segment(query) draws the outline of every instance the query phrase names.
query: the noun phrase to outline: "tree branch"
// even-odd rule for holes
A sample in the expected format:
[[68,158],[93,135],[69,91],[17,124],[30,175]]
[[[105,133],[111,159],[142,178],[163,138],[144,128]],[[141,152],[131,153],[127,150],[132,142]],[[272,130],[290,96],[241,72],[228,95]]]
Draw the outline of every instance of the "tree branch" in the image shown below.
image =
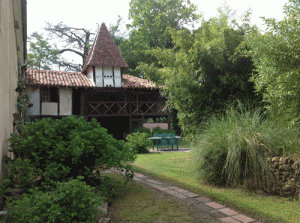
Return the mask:
[[80,56],[83,57],[84,55],[84,54],[78,51],[71,49],[62,49],[61,51],[60,49],[60,54],[61,54],[68,51],[71,52],[75,53]]

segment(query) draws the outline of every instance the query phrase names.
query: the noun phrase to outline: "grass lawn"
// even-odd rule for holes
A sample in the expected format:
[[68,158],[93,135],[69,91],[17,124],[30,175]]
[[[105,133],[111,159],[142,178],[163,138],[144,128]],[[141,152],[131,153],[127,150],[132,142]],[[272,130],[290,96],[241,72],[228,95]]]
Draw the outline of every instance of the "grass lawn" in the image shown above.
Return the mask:
[[[109,202],[111,203],[109,214],[110,221],[111,223],[130,222],[178,222],[178,223],[185,222],[206,222],[205,219],[201,221],[201,217],[193,207],[187,206],[185,202],[179,200],[171,196],[139,183],[130,182],[124,187],[116,187],[117,194],[114,198],[110,198]],[[121,176],[114,174],[109,174],[110,177],[114,178],[118,178]]]
[[205,185],[198,180],[194,173],[191,163],[193,156],[193,152],[175,152],[173,153],[139,154],[137,159],[133,165],[137,171],[150,175],[155,178],[167,181],[172,181],[179,186],[189,190],[211,198],[221,203],[234,208],[234,209],[250,216],[262,218],[267,222],[300,222],[300,202],[297,200],[289,198],[283,198],[275,196],[269,196],[258,194],[254,191],[249,191],[242,188],[235,189],[221,188]]

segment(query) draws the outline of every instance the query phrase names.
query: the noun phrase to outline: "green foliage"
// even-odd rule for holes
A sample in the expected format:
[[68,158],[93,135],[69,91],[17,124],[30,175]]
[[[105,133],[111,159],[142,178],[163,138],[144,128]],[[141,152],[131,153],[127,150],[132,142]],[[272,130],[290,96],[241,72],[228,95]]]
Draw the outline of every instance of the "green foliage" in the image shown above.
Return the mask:
[[45,193],[41,191],[33,190],[31,194],[24,194],[22,198],[14,202],[9,202],[8,205],[9,222],[19,223],[24,222],[34,223],[51,222],[55,223],[60,222],[69,223],[90,222],[90,223],[94,222],[100,211],[96,208],[103,203],[104,198],[96,194],[92,188],[77,179],[72,179],[70,181],[58,184],[56,189]]
[[134,132],[143,133],[147,133],[149,136],[149,138],[151,134],[149,133],[151,132],[150,129],[143,127],[139,128],[134,129],[134,131],[132,132],[136,133]]
[[147,146],[151,145],[151,140],[149,139],[150,135],[147,133],[140,132],[136,132],[129,135],[128,135],[126,139],[129,146],[135,153],[149,153],[149,151],[147,148]]
[[51,69],[53,64],[59,59],[59,50],[55,49],[54,50],[48,41],[48,39],[44,39],[43,34],[33,33],[31,38],[36,38],[35,42],[31,41],[30,43],[30,47],[29,52],[27,55],[28,67],[32,69],[50,70]]
[[293,153],[299,146],[299,130],[296,136],[293,129],[282,128],[268,117],[264,117],[260,109],[252,109],[245,107],[239,103],[238,107],[229,106],[225,113],[220,115],[215,115],[211,117],[208,123],[208,127],[195,136],[195,163],[198,173],[203,179],[209,183],[217,185],[242,185],[247,181],[251,182],[252,186],[260,188],[266,186],[264,184],[270,173],[267,165],[266,158],[281,154],[281,147],[285,154]]
[[26,115],[28,108],[28,106],[30,102],[30,96],[29,94],[25,92],[26,87],[25,82],[22,77],[19,77],[17,85],[17,90],[18,94],[17,101],[17,111],[19,115],[20,113],[20,120],[27,121],[27,117]]
[[5,167],[9,170],[9,174],[5,175],[3,180],[0,180],[0,194],[4,194],[9,195],[12,189],[17,187],[21,188],[26,192],[31,188],[37,186],[37,179],[42,175],[42,171],[39,169],[35,168],[35,167],[29,159],[16,159],[12,162],[9,162],[11,160],[6,157],[5,156],[5,161],[10,163]]
[[[44,119],[33,122],[26,123],[23,129],[23,137],[13,132],[9,140],[11,149],[15,156],[25,162],[27,166],[34,167],[41,174],[38,183],[46,187],[53,184],[57,181],[64,181],[70,178],[75,178],[80,175],[83,176],[85,181],[90,183],[90,176],[95,167],[104,165],[108,168],[113,167],[124,169],[127,173],[131,172],[131,166],[127,163],[135,160],[135,155],[130,150],[124,141],[114,139],[111,135],[108,134],[106,129],[101,127],[99,123],[94,119],[90,122],[86,122],[83,117],[79,118],[72,116],[59,120]],[[8,162],[13,166],[18,165],[18,159],[13,159],[7,158]]]
[[161,133],[159,134],[166,133],[174,133],[176,132],[172,130],[162,129],[158,127],[154,128],[152,131],[152,135],[154,135],[156,133]]
[[148,54],[149,50],[159,47],[166,48],[174,48],[170,34],[166,31],[168,26],[177,30],[182,29],[184,25],[190,25],[194,23],[199,16],[196,13],[197,7],[188,0],[134,0],[130,0],[129,18],[133,22],[127,26],[130,32],[129,39],[124,40],[119,46],[122,54],[129,67],[128,72],[133,75],[137,76],[141,75],[141,71],[136,70],[136,68],[141,62],[152,63],[156,63],[156,58]]
[[206,119],[208,115],[222,108],[227,101],[236,98],[247,100],[254,100],[257,98],[254,92],[254,84],[248,81],[251,76],[254,67],[250,56],[245,56],[244,52],[247,47],[244,41],[247,32],[249,32],[249,13],[245,15],[239,23],[231,17],[232,12],[227,6],[218,10],[219,15],[207,21],[203,20],[200,28],[192,32],[185,30],[168,29],[174,44],[174,49],[168,49],[158,48],[151,51],[153,56],[157,59],[159,66],[155,64],[141,64],[139,67],[143,72],[147,78],[153,79],[153,75],[160,78],[154,80],[164,85],[163,94],[167,97],[170,107],[177,110],[180,127],[186,132],[194,132],[199,124]]
[[252,81],[254,81],[256,90],[262,93],[264,99],[267,103],[267,107],[276,119],[290,122],[292,124],[299,120],[300,102],[300,93],[299,89],[300,83],[300,44],[299,40],[300,30],[299,31],[300,22],[299,13],[300,15],[299,1],[294,1],[290,0],[284,7],[285,18],[281,21],[277,21],[274,19],[264,19],[265,24],[267,27],[262,35],[258,30],[252,33],[251,37],[249,37],[249,43],[252,49],[250,53],[253,57],[254,64],[256,67],[256,71],[253,75]]
[[185,0],[141,0],[131,0],[130,5],[129,15],[129,19],[132,19],[133,21],[130,27],[137,32],[135,34],[140,36],[142,41],[148,44],[150,48],[162,47],[169,48],[173,46],[172,41],[168,32],[166,32],[167,27],[171,27],[175,29],[182,29],[184,24],[192,24],[199,17],[196,13],[197,7],[189,1]]
[[171,109],[171,114],[170,112],[171,118],[171,128],[176,134],[177,135],[181,135],[182,131],[179,125],[179,120],[177,115],[178,113],[178,111],[174,109]]

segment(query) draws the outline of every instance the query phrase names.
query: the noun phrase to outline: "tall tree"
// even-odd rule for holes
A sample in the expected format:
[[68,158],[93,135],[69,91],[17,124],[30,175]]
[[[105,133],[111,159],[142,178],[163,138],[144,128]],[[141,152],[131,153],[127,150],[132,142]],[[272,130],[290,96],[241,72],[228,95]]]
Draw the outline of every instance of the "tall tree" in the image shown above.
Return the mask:
[[134,75],[138,76],[142,73],[136,70],[136,68],[140,62],[155,63],[156,59],[150,54],[150,56],[147,51],[158,47],[165,48],[172,48],[173,46],[171,35],[167,32],[167,28],[170,27],[179,30],[184,28],[184,26],[192,25],[200,16],[196,13],[197,7],[188,0],[131,0],[130,3],[129,17],[132,21],[132,23],[128,25],[129,32],[129,39],[125,40],[120,46],[121,53],[123,54],[125,60],[130,67],[129,72]]
[[168,29],[174,45],[174,49],[168,49],[158,48],[151,51],[160,65],[160,67],[150,64],[143,64],[139,67],[147,77],[153,78],[154,76],[159,83],[165,86],[163,92],[167,96],[169,105],[178,111],[178,116],[181,127],[186,131],[192,131],[196,129],[204,118],[211,113],[221,109],[228,100],[235,98],[249,98],[253,99],[255,96],[253,83],[248,81],[254,69],[250,56],[245,56],[244,53],[247,47],[244,42],[245,37],[249,29],[249,12],[245,15],[240,23],[236,22],[232,17],[232,11],[227,7],[223,7],[218,9],[219,17],[212,18],[208,21],[203,20],[200,28],[192,33],[188,30],[184,30]]
[[64,68],[67,70],[71,70],[80,71],[88,56],[89,48],[93,40],[92,36],[96,33],[91,32],[90,30],[85,28],[81,28],[71,27],[61,22],[55,25],[51,24],[47,22],[45,29],[50,35],[50,37],[58,39],[63,44],[62,49],[59,50],[60,54],[66,52],[70,52],[74,53],[82,58],[82,64],[75,64],[71,62],[64,60],[59,61],[59,66]]
[[298,0],[290,0],[284,7],[285,18],[281,21],[277,21],[273,18],[269,19],[264,18],[264,22],[267,28],[262,34],[258,30],[248,39],[252,49],[250,53],[254,58],[253,60],[256,67],[256,72],[253,76],[253,80],[257,91],[262,92],[264,100],[268,103],[267,107],[271,112],[275,118],[287,121],[290,123],[294,123],[300,120],[300,43],[299,39],[300,33],[300,9]]
[[59,50],[53,48],[48,41],[48,39],[45,39],[42,34],[34,33],[29,37],[30,45],[29,51],[27,55],[27,59],[28,67],[34,69],[50,70],[53,66],[55,64],[56,64],[59,59]]

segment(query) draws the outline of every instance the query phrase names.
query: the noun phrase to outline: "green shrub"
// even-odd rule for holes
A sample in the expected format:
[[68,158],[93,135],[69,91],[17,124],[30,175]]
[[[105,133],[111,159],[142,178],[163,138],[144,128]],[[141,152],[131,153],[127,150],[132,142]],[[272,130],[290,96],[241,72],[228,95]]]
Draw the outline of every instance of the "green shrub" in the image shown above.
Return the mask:
[[175,135],[175,131],[171,130],[162,129],[159,127],[157,127],[152,130],[152,135],[154,135],[156,133],[161,133],[159,134],[166,133],[174,133]]
[[55,223],[59,222],[68,223],[77,223],[81,222],[90,223],[94,222],[100,211],[96,208],[104,202],[104,198],[96,194],[91,187],[82,182],[77,179],[75,179],[62,183],[58,183],[57,188],[54,190],[49,192],[35,191],[31,194],[24,194],[22,198],[13,202],[9,202],[8,205],[9,222],[20,223],[29,222],[27,223],[51,222]]
[[9,163],[6,167],[9,171],[9,174],[5,175],[3,179],[0,179],[0,194],[10,195],[10,193],[12,189],[17,187],[21,188],[25,191],[27,191],[31,188],[37,186],[37,179],[42,176],[42,171],[39,169],[35,168],[33,164],[27,159],[22,160],[20,159],[15,159],[14,161]]
[[126,139],[129,142],[127,142],[131,149],[136,153],[149,153],[149,151],[147,148],[147,146],[151,145],[151,141],[149,138],[149,134],[145,133],[141,133],[137,132],[135,133],[131,133],[133,134],[128,135]]
[[279,155],[280,151],[279,148],[283,148],[284,152],[292,151],[292,145],[299,145],[299,138],[292,138],[292,129],[283,128],[279,126],[267,117],[263,117],[260,109],[251,110],[244,107],[241,104],[237,107],[230,106],[224,115],[214,116],[209,120],[207,128],[197,135],[194,143],[195,147],[195,161],[197,171],[202,178],[209,183],[220,185],[241,185],[247,182],[251,182],[251,187],[264,187],[270,173],[265,159],[274,155]]
[[[94,119],[90,122],[86,122],[83,117],[79,118],[72,116],[60,120],[44,119],[34,122],[30,122],[24,125],[23,134],[24,138],[14,132],[9,139],[12,153],[13,152],[17,158],[19,158],[38,171],[39,175],[39,184],[46,188],[58,181],[64,181],[70,178],[75,178],[80,175],[83,176],[85,181],[90,184],[90,175],[96,166],[115,167],[124,169],[128,173],[132,172],[131,166],[127,163],[134,160],[135,156],[130,150],[124,141],[115,139]],[[6,158],[8,163],[13,166],[19,161],[15,159]],[[26,174],[25,171],[20,171]]]
[[139,128],[134,129],[134,131],[132,132],[136,133],[134,132],[143,133],[147,133],[150,137],[150,129],[143,127]]

